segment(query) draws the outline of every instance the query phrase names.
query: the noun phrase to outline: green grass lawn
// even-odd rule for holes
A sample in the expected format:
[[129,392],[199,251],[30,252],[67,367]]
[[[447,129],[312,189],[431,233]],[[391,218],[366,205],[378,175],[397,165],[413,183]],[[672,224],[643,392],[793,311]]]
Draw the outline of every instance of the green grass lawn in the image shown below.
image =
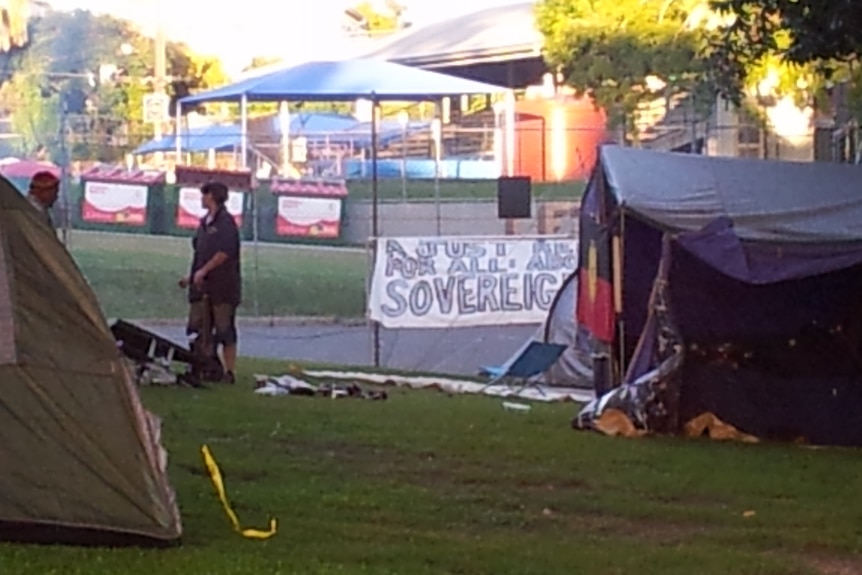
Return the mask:
[[[568,428],[574,405],[537,405],[527,414],[503,412],[500,398],[449,396],[435,391],[393,391],[388,402],[254,396],[248,380],[252,372],[280,372],[279,364],[245,361],[240,385],[199,391],[174,388],[144,389],[145,403],[163,417],[171,473],[184,517],[184,545],[171,550],[110,550],[0,545],[2,573],[83,575],[374,574],[536,574],[789,575],[807,573],[859,573],[862,529],[857,503],[862,460],[856,450],[810,450],[786,445],[737,445],[673,439],[613,439]],[[245,540],[232,531],[205,473],[199,449],[207,443],[222,468],[229,496],[244,527],[266,528],[270,516],[279,520],[279,534],[266,542]]]
[[[191,254],[190,238],[183,238],[89,232],[74,230],[72,238],[72,253],[95,291],[107,315],[126,319],[181,318],[187,313],[185,292],[177,287],[178,279],[188,271]],[[365,284],[367,257],[363,250],[338,249],[262,244],[259,250],[259,270],[257,291],[254,284],[254,261],[252,247],[247,241],[243,250],[244,304],[238,313],[247,316],[253,315],[256,297],[261,316],[315,316],[360,317],[364,314]]]
[[[439,193],[441,198],[452,200],[462,199],[473,200],[479,199],[494,200],[497,196],[497,180],[444,180],[439,180]],[[538,200],[575,200],[580,198],[586,185],[582,180],[556,183],[543,183],[533,182],[532,187],[532,197]],[[428,200],[435,198],[435,185],[433,180],[421,180],[411,179],[406,182],[407,198],[413,200]],[[378,183],[378,198],[391,200],[404,198],[404,185],[400,179],[380,179]],[[354,199],[372,199],[371,180],[350,180],[348,184],[349,192]]]

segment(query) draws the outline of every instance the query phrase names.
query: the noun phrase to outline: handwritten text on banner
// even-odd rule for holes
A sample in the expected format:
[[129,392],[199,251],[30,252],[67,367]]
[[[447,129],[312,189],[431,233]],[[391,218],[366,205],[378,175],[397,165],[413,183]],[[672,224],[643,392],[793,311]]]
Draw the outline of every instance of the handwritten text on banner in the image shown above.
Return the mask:
[[576,242],[572,238],[556,237],[494,237],[382,238],[378,241],[369,304],[370,318],[388,328],[438,328],[541,323],[546,317],[557,291],[567,277],[574,272],[577,262]]

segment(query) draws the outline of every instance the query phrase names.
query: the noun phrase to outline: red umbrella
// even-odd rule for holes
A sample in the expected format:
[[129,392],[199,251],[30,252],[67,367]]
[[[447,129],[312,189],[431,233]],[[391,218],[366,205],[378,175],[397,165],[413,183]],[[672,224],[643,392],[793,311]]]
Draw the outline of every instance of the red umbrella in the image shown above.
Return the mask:
[[8,178],[14,177],[17,178],[32,178],[35,173],[42,171],[47,171],[59,178],[61,171],[59,167],[51,163],[23,159],[25,160],[11,158],[11,159],[0,161],[0,174]]

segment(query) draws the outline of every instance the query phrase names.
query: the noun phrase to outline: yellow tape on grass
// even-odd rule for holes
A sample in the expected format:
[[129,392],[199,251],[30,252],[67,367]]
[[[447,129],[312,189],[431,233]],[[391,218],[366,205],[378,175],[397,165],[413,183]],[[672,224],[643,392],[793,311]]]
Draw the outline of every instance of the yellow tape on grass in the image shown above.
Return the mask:
[[267,539],[275,535],[277,528],[277,521],[274,519],[270,519],[269,530],[266,531],[254,529],[243,529],[240,524],[238,518],[228,502],[224,485],[220,470],[208,447],[204,444],[201,449],[205,464],[222,505],[235,530],[243,536],[252,539]]

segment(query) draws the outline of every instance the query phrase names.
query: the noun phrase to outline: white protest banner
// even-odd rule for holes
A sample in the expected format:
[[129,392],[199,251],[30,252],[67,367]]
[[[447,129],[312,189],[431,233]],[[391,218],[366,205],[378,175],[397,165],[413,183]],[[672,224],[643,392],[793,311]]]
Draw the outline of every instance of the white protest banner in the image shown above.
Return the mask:
[[387,328],[439,328],[541,323],[546,317],[557,291],[567,277],[575,272],[577,261],[576,239],[557,236],[529,237],[488,237],[380,238],[377,243],[375,263],[369,300],[369,317]]

